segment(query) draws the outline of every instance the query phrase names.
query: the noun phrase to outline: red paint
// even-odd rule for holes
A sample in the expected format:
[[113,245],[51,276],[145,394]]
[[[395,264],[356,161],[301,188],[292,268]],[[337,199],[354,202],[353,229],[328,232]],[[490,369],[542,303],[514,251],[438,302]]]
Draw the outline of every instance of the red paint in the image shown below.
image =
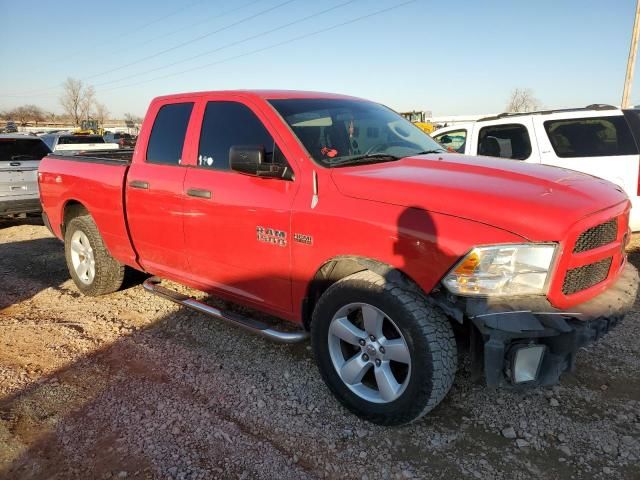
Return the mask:
[[[83,204],[93,216],[112,255],[124,264],[296,321],[301,321],[301,305],[314,275],[325,262],[340,256],[359,256],[374,259],[404,271],[428,293],[437,286],[446,272],[475,245],[537,241],[560,243],[548,297],[555,306],[565,309],[594,297],[617,279],[630,204],[626,196],[608,182],[575,172],[514,161],[451,154],[429,155],[382,164],[326,169],[314,163],[295,136],[265,100],[280,98],[341,98],[330,94],[270,91],[252,92],[236,91],[187,94],[156,98],[151,104],[141,130],[130,167],[57,160],[55,155],[45,158],[40,165],[42,202],[56,235],[60,236],[65,205],[72,200]],[[257,178],[232,172],[196,168],[201,122],[207,100],[238,101],[248,106],[266,126],[289,162],[296,178],[292,181]],[[147,144],[156,113],[165,104],[188,101],[195,103],[186,137],[181,166],[154,166],[145,162]],[[614,265],[606,282],[566,298],[561,291],[565,270],[614,255]],[[580,232],[616,216],[621,219],[618,240],[611,246],[577,255],[570,253]],[[257,226],[286,232],[287,244],[283,246],[257,241]],[[192,198],[185,194],[191,188],[211,190],[213,199]],[[126,186],[131,179],[149,182],[150,190],[137,190]],[[312,236],[313,245],[293,241],[295,233]],[[314,171],[318,182],[318,204],[312,209]]]

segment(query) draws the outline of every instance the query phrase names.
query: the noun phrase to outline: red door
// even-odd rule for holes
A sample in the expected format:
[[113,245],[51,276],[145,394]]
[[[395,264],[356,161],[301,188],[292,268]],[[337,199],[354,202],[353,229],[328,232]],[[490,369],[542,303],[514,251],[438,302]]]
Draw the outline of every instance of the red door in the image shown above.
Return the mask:
[[249,106],[239,102],[215,101],[207,103],[202,124],[196,166],[188,170],[184,184],[185,199],[184,208],[184,230],[189,269],[193,279],[210,290],[227,294],[271,310],[291,312],[290,244],[291,236],[290,228],[291,210],[296,184],[293,180],[256,178],[229,170],[229,148],[234,145],[261,145],[265,147],[268,160],[286,162],[275,144],[273,137]]
[[[187,168],[182,166],[182,157],[186,134],[194,103],[175,103],[158,106],[152,132],[146,132],[149,136],[149,141],[140,143],[148,146],[146,152],[136,152],[137,158],[130,168],[127,176],[126,195],[126,204],[127,216],[131,237],[139,257],[139,262],[147,271],[166,276],[181,276],[186,268],[186,261],[183,226],[183,215],[184,203],[183,184]],[[154,110],[150,109],[149,115],[154,115]]]

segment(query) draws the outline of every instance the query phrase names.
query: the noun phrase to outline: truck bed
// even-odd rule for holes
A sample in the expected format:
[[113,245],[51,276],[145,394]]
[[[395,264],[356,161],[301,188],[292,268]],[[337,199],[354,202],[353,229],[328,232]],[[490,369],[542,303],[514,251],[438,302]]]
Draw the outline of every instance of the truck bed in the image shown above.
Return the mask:
[[47,207],[46,213],[54,235],[61,239],[65,236],[62,227],[65,211],[69,204],[79,203],[89,211],[99,230],[108,249],[114,257],[123,263],[132,264],[135,260],[135,254],[131,245],[127,228],[125,208],[125,185],[128,171],[134,154],[132,149],[122,150],[81,152],[73,155],[50,154],[43,158],[39,166],[39,184],[41,200]]

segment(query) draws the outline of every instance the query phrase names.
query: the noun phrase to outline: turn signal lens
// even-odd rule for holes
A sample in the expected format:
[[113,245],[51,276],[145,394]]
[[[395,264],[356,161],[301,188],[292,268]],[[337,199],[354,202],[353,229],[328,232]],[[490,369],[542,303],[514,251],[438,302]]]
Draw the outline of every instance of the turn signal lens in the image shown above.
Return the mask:
[[455,273],[461,275],[469,275],[473,274],[480,263],[480,257],[476,251],[472,251],[455,269]]

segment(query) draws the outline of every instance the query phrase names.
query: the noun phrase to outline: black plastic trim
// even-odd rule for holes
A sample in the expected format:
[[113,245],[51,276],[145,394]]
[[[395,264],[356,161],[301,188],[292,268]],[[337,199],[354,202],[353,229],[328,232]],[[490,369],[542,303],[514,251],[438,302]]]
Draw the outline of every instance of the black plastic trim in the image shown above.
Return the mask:
[[521,344],[538,343],[547,347],[538,379],[521,386],[551,385],[558,382],[561,374],[574,368],[576,355],[579,348],[598,339],[621,321],[634,305],[638,291],[638,272],[634,266],[627,262],[617,281],[604,292],[594,298],[567,311],[554,308],[544,296],[537,296],[506,298],[472,298],[455,296],[443,290],[434,293],[428,298],[450,315],[457,319],[469,320],[472,331],[471,339],[473,368],[483,367],[486,384],[492,387],[503,387],[511,385],[510,361],[512,349]]

